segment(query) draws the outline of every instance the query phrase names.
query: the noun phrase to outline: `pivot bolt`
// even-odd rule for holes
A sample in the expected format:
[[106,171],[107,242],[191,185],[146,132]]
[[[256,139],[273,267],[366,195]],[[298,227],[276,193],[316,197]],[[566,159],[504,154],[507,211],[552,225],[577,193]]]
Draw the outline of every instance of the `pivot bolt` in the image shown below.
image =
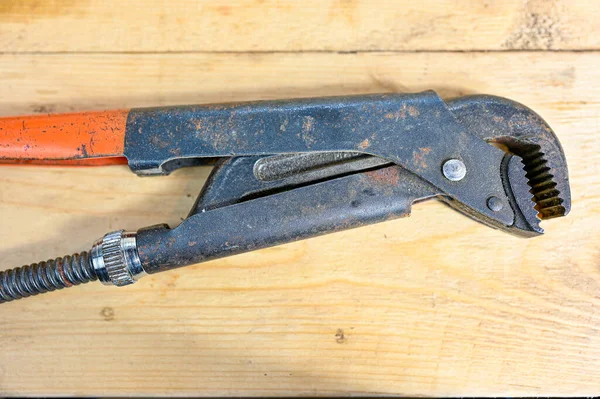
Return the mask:
[[446,161],[443,165],[442,170],[444,175],[448,180],[453,181],[458,181],[462,180],[465,176],[467,171],[466,172],[466,167],[464,163],[460,160],[456,159],[451,159]]
[[501,200],[498,197],[494,196],[490,196],[487,200],[487,205],[489,209],[495,212],[500,212],[503,208],[503,204]]

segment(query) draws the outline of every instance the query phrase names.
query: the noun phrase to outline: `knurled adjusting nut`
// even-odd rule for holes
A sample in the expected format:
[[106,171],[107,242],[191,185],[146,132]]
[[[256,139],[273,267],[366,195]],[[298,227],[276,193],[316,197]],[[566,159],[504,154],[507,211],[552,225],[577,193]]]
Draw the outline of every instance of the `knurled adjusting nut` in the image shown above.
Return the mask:
[[136,237],[136,233],[119,230],[107,234],[102,238],[96,241],[92,249],[92,264],[101,282],[108,285],[124,286],[135,283],[139,278],[145,274],[140,261],[137,249]]

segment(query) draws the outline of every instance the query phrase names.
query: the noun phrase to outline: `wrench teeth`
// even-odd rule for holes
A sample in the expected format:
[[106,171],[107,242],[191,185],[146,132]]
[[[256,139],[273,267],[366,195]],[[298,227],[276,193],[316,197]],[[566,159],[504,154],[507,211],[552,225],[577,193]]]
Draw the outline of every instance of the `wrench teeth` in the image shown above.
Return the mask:
[[[530,188],[529,192],[531,196],[529,200],[530,208],[522,209],[523,212],[527,213],[530,217],[534,217],[534,219],[528,219],[530,223],[534,223],[535,224],[534,228],[542,230],[538,223],[542,220],[540,214],[538,210],[538,205],[535,196]],[[524,160],[523,163],[523,173],[524,179],[531,188],[531,186],[528,176],[527,178],[527,171]]]
[[530,191],[533,196],[533,200],[540,219],[548,219],[565,215],[566,209],[562,204],[564,201],[560,196],[560,191],[556,189],[557,183],[553,181],[554,176],[545,156],[538,145],[534,148],[522,155],[522,158],[529,186],[531,187]]

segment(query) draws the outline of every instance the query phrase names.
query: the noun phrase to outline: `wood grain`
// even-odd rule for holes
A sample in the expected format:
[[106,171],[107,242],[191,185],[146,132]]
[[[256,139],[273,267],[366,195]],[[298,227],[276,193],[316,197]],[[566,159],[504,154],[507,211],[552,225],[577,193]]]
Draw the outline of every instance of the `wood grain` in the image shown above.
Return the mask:
[[[415,91],[433,88],[446,97],[483,92],[506,96],[527,104],[540,113],[556,131],[567,153],[572,181],[573,207],[570,217],[543,222],[548,234],[531,240],[515,238],[480,225],[433,201],[415,206],[412,217],[312,239],[148,277],[133,286],[121,289],[92,284],[0,306],[0,395],[272,395],[391,394],[411,396],[594,395],[600,388],[600,224],[599,53],[529,53],[225,54],[120,54],[111,56],[88,54],[0,54],[0,85],[8,95],[0,97],[0,115],[12,114],[389,91]],[[6,268],[88,248],[92,240],[115,228],[135,229],[162,221],[175,225],[191,206],[209,171],[205,168],[181,170],[165,178],[137,178],[124,167],[84,168],[3,167],[0,177],[0,267]]]
[[0,51],[7,52],[162,52],[216,51],[223,52],[365,51],[532,50],[597,50],[600,46],[597,23],[600,18],[600,8],[593,1],[553,0],[459,1],[444,0],[400,1],[378,0],[240,0],[225,2],[214,0],[134,0],[125,2],[114,0],[3,0],[0,4]]

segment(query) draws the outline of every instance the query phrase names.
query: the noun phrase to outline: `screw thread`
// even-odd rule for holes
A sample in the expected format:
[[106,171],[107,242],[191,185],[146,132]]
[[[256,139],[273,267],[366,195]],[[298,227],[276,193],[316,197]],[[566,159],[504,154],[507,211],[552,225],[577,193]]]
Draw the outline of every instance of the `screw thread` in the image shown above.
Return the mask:
[[79,254],[75,254],[12,269],[0,272],[0,303],[2,303],[27,297],[97,280],[97,276],[87,252],[82,252]]

